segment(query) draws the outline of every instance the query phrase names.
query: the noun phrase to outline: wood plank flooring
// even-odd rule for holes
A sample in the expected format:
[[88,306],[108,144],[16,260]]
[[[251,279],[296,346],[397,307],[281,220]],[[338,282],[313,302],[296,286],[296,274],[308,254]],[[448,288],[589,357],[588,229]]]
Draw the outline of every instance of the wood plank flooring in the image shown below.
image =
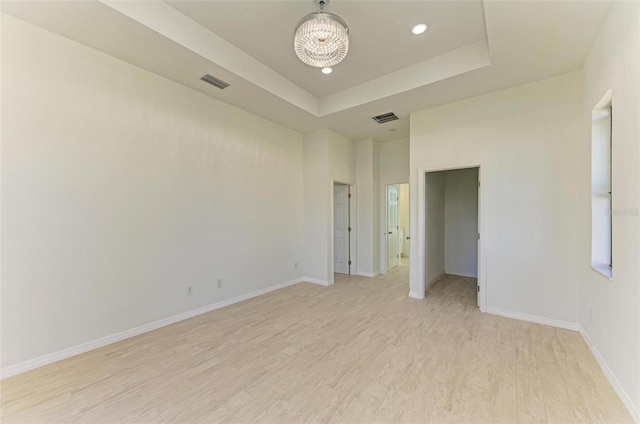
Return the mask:
[[446,276],[431,287],[424,302],[407,298],[408,267],[404,265],[383,276],[372,278],[338,275],[332,288],[302,283],[1,381],[2,423],[161,423],[172,422],[353,423],[386,422],[421,423],[545,422],[568,423],[588,422],[619,423],[632,421],[578,333],[481,313],[476,309],[475,279]]

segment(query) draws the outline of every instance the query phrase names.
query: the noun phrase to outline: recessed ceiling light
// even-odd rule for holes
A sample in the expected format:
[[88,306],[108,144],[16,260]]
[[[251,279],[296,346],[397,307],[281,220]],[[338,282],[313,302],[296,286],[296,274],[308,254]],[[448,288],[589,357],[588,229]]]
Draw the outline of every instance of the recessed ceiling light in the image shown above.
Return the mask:
[[332,73],[333,71],[334,70],[330,67],[323,67],[321,71],[322,73],[327,75]]
[[423,33],[427,30],[427,24],[422,23],[414,26],[411,31],[413,35],[419,35]]

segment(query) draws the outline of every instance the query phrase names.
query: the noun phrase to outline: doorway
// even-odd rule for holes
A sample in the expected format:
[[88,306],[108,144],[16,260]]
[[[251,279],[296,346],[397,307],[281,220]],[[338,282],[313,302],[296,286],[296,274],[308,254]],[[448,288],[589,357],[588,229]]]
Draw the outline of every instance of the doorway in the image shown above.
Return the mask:
[[382,184],[383,189],[382,198],[385,199],[381,204],[382,209],[381,218],[381,224],[383,235],[381,246],[380,265],[381,273],[385,274],[398,266],[409,266],[409,234],[410,230],[409,225],[409,183]]
[[399,265],[400,260],[399,245],[399,188],[395,185],[387,185],[387,197],[387,230],[386,234],[387,244],[387,269],[393,268]]
[[422,250],[420,256],[419,270],[421,297],[428,296],[428,288],[445,276],[457,276],[475,286],[473,291],[476,295],[476,304],[481,310],[485,310],[484,283],[482,268],[482,221],[481,170],[479,166],[429,171],[423,171],[424,180],[420,189],[419,210],[419,243],[417,247]]
[[350,199],[351,197],[349,185],[337,183],[334,183],[333,216],[333,240],[334,264],[333,269],[335,273],[344,274],[351,274],[350,241],[351,226],[350,225]]

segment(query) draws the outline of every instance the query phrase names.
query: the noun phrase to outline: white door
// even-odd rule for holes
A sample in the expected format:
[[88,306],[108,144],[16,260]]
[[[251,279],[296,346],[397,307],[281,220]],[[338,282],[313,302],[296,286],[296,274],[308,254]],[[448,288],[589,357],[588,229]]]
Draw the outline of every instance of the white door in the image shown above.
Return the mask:
[[387,268],[389,269],[398,266],[399,262],[399,257],[398,246],[399,242],[398,235],[399,225],[398,202],[398,190],[397,186],[389,185],[387,187],[387,237]]
[[334,272],[344,274],[349,274],[349,185],[334,185]]

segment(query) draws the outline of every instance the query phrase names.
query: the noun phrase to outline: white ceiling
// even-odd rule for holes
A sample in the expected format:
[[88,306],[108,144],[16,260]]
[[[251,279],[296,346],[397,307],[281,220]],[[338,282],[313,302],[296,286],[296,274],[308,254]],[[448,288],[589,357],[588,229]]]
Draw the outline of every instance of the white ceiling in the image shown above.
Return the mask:
[[[322,97],[382,76],[441,54],[486,38],[483,9],[481,0],[460,2],[452,1],[390,2],[333,0],[325,10],[337,14],[348,23],[350,30],[350,52],[345,60],[335,67],[335,73],[330,76],[323,75],[318,69],[306,65],[299,60],[293,50],[293,33],[299,18],[316,10],[312,1],[293,2],[289,1],[222,1],[206,2],[205,1],[168,1],[173,7],[315,96]],[[419,37],[413,36],[410,31],[413,25],[427,21],[431,29]]]
[[[293,53],[293,32],[298,19],[314,10],[313,0],[255,1],[91,1],[1,2],[3,11],[158,74],[211,96],[302,132],[329,127],[354,140],[368,138],[383,140],[408,137],[410,112],[579,69],[610,7],[610,3],[601,1],[375,1],[332,0],[327,10],[340,15],[350,26],[350,52],[329,77],[301,63]],[[199,80],[206,72],[230,83],[231,87],[221,91]],[[381,125],[374,123],[371,116],[394,111],[401,120]],[[411,26],[424,20],[431,26],[423,36],[410,35]]]

